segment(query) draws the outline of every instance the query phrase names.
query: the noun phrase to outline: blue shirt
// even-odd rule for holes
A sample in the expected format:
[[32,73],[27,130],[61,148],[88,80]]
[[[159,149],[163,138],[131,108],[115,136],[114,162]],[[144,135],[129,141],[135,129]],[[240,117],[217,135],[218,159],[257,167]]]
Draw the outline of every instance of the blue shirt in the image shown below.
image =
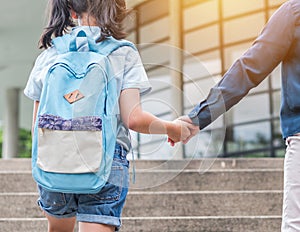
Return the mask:
[[280,117],[283,136],[285,138],[300,132],[300,0],[289,0],[282,5],[272,16],[261,33],[250,48],[238,59],[237,59],[218,84],[211,89],[206,99],[193,109],[189,114],[194,124],[199,125],[200,129],[204,128],[226,111],[241,100],[250,90],[262,82],[281,61],[282,63],[282,100]]

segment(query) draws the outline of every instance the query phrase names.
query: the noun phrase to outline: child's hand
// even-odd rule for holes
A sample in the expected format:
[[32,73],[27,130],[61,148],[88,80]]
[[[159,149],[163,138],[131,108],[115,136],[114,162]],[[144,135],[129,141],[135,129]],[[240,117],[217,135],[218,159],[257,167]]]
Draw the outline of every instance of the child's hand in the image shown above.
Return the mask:
[[[181,141],[185,144],[194,136],[199,132],[199,127],[193,124],[189,117],[185,116],[182,116],[172,122],[174,122],[180,125],[185,126],[189,129],[190,135],[184,139],[179,140]],[[169,137],[168,140],[171,146],[174,146],[176,142]],[[183,135],[182,138],[184,137]]]
[[168,131],[168,142],[170,142],[171,146],[172,146],[176,145],[174,144],[180,141],[184,141],[190,137],[191,135],[191,133],[189,127],[190,126],[189,123],[180,120],[176,120],[172,122],[172,129]]
[[193,124],[192,120],[187,116],[182,116],[177,119],[178,120],[183,121],[188,123],[189,131],[190,129],[191,134],[187,139],[183,141],[184,144],[188,143],[190,139],[196,135],[200,130],[199,126]]
[[170,143],[170,146],[173,146],[171,147],[175,146],[175,142],[173,141],[169,138],[168,139],[168,143]]

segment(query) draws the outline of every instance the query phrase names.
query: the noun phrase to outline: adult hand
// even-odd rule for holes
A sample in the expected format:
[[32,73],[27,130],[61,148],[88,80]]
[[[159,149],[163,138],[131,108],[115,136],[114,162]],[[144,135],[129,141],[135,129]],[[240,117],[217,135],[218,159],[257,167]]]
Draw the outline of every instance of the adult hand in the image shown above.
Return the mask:
[[170,142],[171,146],[174,146],[176,142],[184,141],[191,136],[191,133],[189,128],[190,126],[190,124],[180,120],[174,120],[171,124],[173,129],[168,131],[168,142]]
[[[186,131],[188,128],[189,133],[183,133],[183,137],[182,135],[180,141],[182,141],[184,145],[185,144],[194,136],[199,132],[199,127],[193,124],[191,120],[188,116],[183,116],[173,121],[173,122],[179,125],[183,128],[183,131],[188,132]],[[178,143],[178,140],[176,141],[169,137],[168,140],[168,142],[172,145],[170,146],[174,146],[177,141]]]
[[185,144],[188,143],[190,139],[196,135],[200,131],[199,126],[193,124],[192,120],[187,116],[182,116],[177,119],[177,120],[185,122],[188,124],[188,129],[189,127],[190,133],[191,133],[189,137],[188,136],[185,140],[181,141]]

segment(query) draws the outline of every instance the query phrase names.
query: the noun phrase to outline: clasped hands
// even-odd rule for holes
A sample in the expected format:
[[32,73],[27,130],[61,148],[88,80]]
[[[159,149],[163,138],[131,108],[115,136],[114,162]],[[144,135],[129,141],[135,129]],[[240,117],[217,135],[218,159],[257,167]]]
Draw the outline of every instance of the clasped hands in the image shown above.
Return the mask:
[[188,143],[189,140],[199,132],[199,127],[193,124],[191,119],[187,116],[182,116],[173,121],[173,123],[174,123],[181,127],[181,133],[179,134],[174,134],[170,135],[169,133],[168,142],[169,142],[171,146],[172,146],[176,145],[174,144],[181,141],[184,144]]

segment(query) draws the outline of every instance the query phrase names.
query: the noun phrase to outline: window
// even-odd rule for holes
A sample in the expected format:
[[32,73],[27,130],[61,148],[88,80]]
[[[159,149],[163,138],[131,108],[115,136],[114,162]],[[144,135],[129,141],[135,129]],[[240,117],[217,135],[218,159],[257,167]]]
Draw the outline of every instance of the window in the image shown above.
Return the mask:
[[[231,0],[184,0],[182,12],[183,18],[182,28],[183,34],[184,65],[183,69],[184,89],[183,97],[184,101],[184,112],[188,113],[193,107],[206,97],[211,87],[215,85],[236,59],[248,49],[260,32],[269,17],[285,0],[245,0],[241,1]],[[240,156],[282,156],[285,146],[281,136],[279,119],[280,107],[280,67],[277,67],[258,87],[253,89],[242,101],[196,136],[185,148],[185,157]],[[171,94],[172,82],[169,72],[170,49],[169,44],[169,27],[175,25],[169,25],[168,8],[168,0],[148,0],[136,7],[137,16],[132,16],[131,26],[128,26],[130,33],[129,38],[138,44],[149,43],[159,43],[150,45],[144,45],[139,47],[141,55],[154,90],[153,93],[143,98],[143,107],[161,117],[167,119],[172,119],[172,98]],[[166,158],[171,152],[170,148],[165,142],[165,136],[147,136],[135,134],[135,147],[140,153],[140,158]]]

